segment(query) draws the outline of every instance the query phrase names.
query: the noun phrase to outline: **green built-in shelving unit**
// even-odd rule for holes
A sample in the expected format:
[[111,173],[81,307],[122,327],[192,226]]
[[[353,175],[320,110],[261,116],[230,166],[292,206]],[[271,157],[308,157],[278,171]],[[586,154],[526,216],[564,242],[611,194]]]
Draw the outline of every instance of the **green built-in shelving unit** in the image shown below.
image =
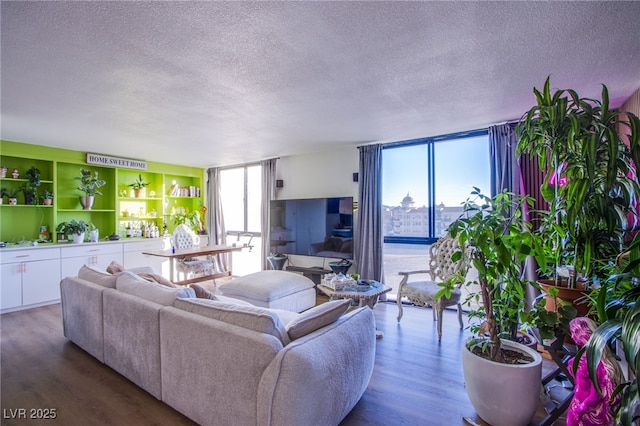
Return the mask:
[[[161,229],[166,220],[169,232],[175,227],[169,216],[174,212],[201,210],[204,203],[204,170],[199,168],[151,162],[147,162],[147,171],[99,166],[86,163],[86,152],[1,140],[0,145],[0,165],[8,169],[6,177],[0,179],[0,187],[8,189],[19,188],[25,180],[23,175],[32,165],[40,169],[42,182],[39,191],[46,190],[55,193],[52,206],[36,205],[26,205],[23,194],[19,193],[17,205],[8,205],[6,196],[0,206],[0,241],[17,242],[24,240],[38,240],[42,226],[46,226],[55,240],[55,229],[58,223],[74,219],[92,223],[99,229],[102,237],[115,233],[122,234],[126,226],[135,223],[152,222]],[[100,188],[101,195],[97,195],[92,210],[83,210],[78,197],[83,193],[77,189],[79,182],[73,178],[80,175],[80,168],[98,172],[99,178],[106,181],[106,185]],[[130,185],[141,177],[149,184],[143,197],[130,197]],[[11,172],[16,167],[20,173],[18,180],[11,177]],[[171,189],[180,188],[180,195],[173,195]],[[110,156],[119,156],[113,153],[101,153]],[[185,192],[185,188],[191,188],[191,192]]]

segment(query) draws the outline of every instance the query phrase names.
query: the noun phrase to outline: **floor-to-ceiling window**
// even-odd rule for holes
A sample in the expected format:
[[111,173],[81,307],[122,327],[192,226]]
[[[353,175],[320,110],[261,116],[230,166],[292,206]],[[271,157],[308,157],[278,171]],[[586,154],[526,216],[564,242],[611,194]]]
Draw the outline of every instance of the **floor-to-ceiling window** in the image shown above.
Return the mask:
[[261,204],[261,167],[258,163],[224,169],[220,170],[221,199],[223,214],[227,236],[227,243],[252,246],[239,251],[232,254],[233,275],[244,275],[261,270],[261,230],[260,226]]
[[428,269],[430,245],[446,232],[447,227],[462,214],[462,203],[469,197],[473,187],[478,187],[486,194],[490,194],[490,171],[488,135],[485,130],[410,141],[387,145],[383,151],[383,210],[384,260],[385,282],[394,289],[391,293],[395,294],[400,280],[399,271],[407,271]]

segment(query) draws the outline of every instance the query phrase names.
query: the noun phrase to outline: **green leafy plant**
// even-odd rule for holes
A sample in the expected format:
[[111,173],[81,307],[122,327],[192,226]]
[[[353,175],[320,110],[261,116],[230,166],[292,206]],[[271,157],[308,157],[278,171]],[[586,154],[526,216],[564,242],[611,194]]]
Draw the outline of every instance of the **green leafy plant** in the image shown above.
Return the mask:
[[86,196],[95,196],[96,194],[103,195],[99,190],[102,186],[106,185],[106,181],[99,179],[98,171],[92,172],[93,171],[82,168],[80,170],[81,176],[77,176],[73,179],[80,181],[80,183],[77,189],[84,192]]
[[170,216],[175,226],[176,225],[185,224],[195,231],[199,231],[201,228],[200,212],[196,210],[190,212],[187,208],[184,213],[176,213]]
[[7,188],[9,189],[5,189],[5,195],[9,198],[16,198],[20,190],[19,188]]
[[[619,252],[626,227],[626,215],[633,209],[640,189],[632,163],[640,164],[640,120],[632,114],[627,114],[627,120],[623,120],[619,113],[609,108],[608,87],[603,86],[601,100],[582,98],[573,90],[558,90],[551,94],[550,78],[546,78],[543,91],[533,88],[538,103],[524,115],[516,130],[518,137],[517,154],[524,153],[537,157],[545,176],[541,189],[543,196],[550,206],[545,226],[541,230],[549,247],[547,251],[555,254],[556,267],[565,262],[574,267],[577,275],[597,280],[606,275],[606,268]],[[617,126],[624,128],[628,133],[629,145],[625,144]]]
[[48,199],[53,199],[54,197],[54,193],[47,190],[43,190],[41,194],[40,195],[43,200]]
[[[630,425],[636,424],[640,418],[640,234],[638,234],[628,249],[619,258],[617,269],[602,285],[593,299],[600,325],[596,329],[590,337],[585,347],[578,352],[573,364],[574,372],[580,359],[586,351],[587,364],[590,378],[597,390],[601,393],[600,385],[597,379],[596,371],[600,361],[609,347],[613,347],[616,342],[620,343],[630,371],[629,379],[620,383],[613,393],[621,396],[615,410],[617,424]],[[622,378],[622,372],[618,371],[617,376]]]
[[556,309],[551,311],[547,310],[546,306],[545,294],[539,295],[534,301],[530,310],[524,313],[522,317],[523,322],[537,330],[539,340],[541,344],[545,340],[557,339],[552,344],[562,345],[565,336],[569,334],[569,324],[571,320],[577,316],[577,309],[571,304],[563,301],[558,298],[559,289],[555,287],[550,287],[548,296],[552,298]]
[[128,186],[133,188],[134,189],[140,189],[146,187],[150,185],[150,182],[145,182],[144,179],[141,174],[139,174],[138,179],[133,182],[134,183],[128,184]]
[[86,233],[89,229],[89,224],[88,224],[82,220],[77,221],[73,219],[68,222],[61,222],[56,228],[56,232],[68,235],[70,234],[81,235],[82,233]]
[[[477,284],[481,293],[471,295],[481,301],[482,307],[469,315],[485,321],[471,330],[479,332],[481,336],[488,335],[488,340],[484,339],[477,340],[471,345],[481,345],[490,351],[490,359],[501,362],[500,340],[502,335],[515,342],[525,304],[525,289],[530,283],[523,278],[523,262],[527,256],[534,256],[541,264],[545,263],[543,249],[538,237],[532,232],[530,223],[522,219],[522,208],[533,203],[531,198],[519,196],[505,191],[492,198],[483,195],[478,188],[474,188],[469,199],[464,204],[464,212],[461,217],[452,223],[449,228],[451,236],[458,239],[461,247],[467,247],[470,262],[478,272],[477,280],[468,281],[466,285]],[[454,282],[461,277],[457,277],[444,284],[436,297],[447,296]],[[465,253],[459,251],[452,256],[452,260],[458,261]]]

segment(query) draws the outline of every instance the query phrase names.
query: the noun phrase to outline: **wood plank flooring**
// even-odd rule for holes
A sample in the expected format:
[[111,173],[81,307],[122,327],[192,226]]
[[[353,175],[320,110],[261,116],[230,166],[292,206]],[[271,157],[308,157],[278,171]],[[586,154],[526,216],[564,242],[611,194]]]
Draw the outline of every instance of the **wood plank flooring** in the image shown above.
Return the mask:
[[[1,405],[2,425],[23,425],[45,422],[28,419],[30,414],[43,414],[45,411],[30,413],[31,409],[55,409],[56,418],[46,423],[65,425],[189,425],[195,423],[147,393],[64,338],[62,328],[60,304],[7,314],[0,316]],[[472,407],[465,392],[460,363],[460,348],[467,332],[458,330],[456,313],[445,312],[442,343],[438,343],[436,329],[428,309],[407,307],[401,324],[396,322],[397,308],[393,303],[378,303],[374,310],[378,329],[384,332],[384,337],[377,341],[375,370],[369,386],[361,400],[344,420],[341,425],[464,425],[463,417],[467,416],[482,425]],[[23,414],[16,409],[25,409],[27,418],[14,418]],[[540,418],[544,410],[539,409]]]

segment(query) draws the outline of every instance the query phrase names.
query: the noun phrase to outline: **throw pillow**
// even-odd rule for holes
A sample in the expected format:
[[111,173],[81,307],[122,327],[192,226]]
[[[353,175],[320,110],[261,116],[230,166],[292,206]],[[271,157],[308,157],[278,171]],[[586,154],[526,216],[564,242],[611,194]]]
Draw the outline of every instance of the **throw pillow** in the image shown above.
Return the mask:
[[153,273],[139,273],[136,275],[138,275],[148,281],[155,282],[162,285],[172,288],[176,288],[180,286],[173,283],[166,278],[161,275]]
[[347,312],[352,302],[348,300],[337,300],[328,302],[321,304],[301,313],[296,319],[287,324],[286,329],[291,340],[295,340],[336,321],[341,316]]
[[78,278],[109,288],[116,288],[116,283],[117,275],[105,272],[90,266],[84,265],[80,269],[78,273]]
[[123,266],[116,261],[113,261],[107,266],[106,271],[112,274],[116,274],[124,271],[125,270]]
[[195,292],[196,298],[214,300],[219,300],[219,298],[213,293],[199,285],[196,284],[192,284],[191,287]]

